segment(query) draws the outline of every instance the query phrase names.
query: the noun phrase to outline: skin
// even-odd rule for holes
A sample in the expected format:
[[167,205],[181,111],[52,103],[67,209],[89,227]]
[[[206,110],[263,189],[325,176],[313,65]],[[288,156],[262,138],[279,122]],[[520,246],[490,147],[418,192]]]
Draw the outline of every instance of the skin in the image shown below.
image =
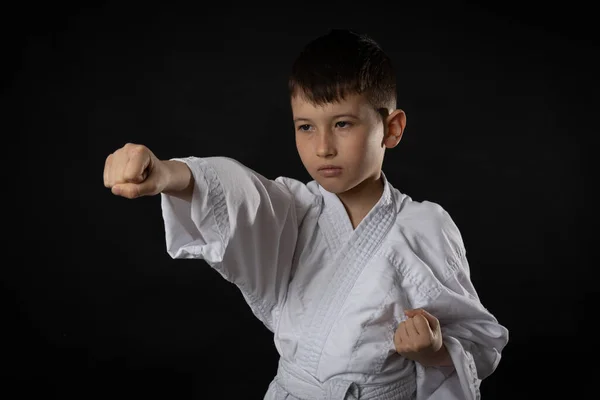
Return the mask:
[[[401,139],[406,125],[406,116],[403,110],[394,110],[384,118],[368,101],[365,96],[353,94],[338,102],[319,106],[308,101],[300,94],[291,98],[291,105],[294,122],[297,149],[303,164],[310,176],[326,190],[337,195],[345,207],[355,229],[369,211],[379,200],[383,192],[381,173],[385,150],[397,146]],[[332,164],[342,168],[341,175],[334,177],[325,177],[317,170],[322,166]]]

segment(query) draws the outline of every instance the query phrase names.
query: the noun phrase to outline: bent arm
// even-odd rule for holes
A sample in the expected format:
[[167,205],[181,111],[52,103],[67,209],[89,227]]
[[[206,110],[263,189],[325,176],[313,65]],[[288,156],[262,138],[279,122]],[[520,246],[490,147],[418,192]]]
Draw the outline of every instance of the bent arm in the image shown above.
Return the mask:
[[417,365],[418,400],[474,400],[479,398],[481,381],[489,376],[496,370],[501,358],[501,352],[508,342],[508,330],[500,324],[494,315],[484,307],[470,278],[470,269],[461,235],[456,225],[446,212],[439,208],[427,229],[421,237],[424,251],[420,253],[421,257],[435,274],[431,281],[431,289],[423,304],[416,304],[415,308],[424,308],[439,320],[444,344],[453,365],[449,367],[425,367]]
[[[478,399],[481,381],[491,375],[497,367],[501,358],[501,352],[508,340],[508,330],[480,303],[474,288],[464,270],[460,269],[444,283],[436,299],[426,307],[428,311],[437,316],[440,322],[444,345],[452,362],[452,367],[432,368],[418,366],[418,378],[420,389],[419,399]],[[460,393],[456,398],[455,393]]]

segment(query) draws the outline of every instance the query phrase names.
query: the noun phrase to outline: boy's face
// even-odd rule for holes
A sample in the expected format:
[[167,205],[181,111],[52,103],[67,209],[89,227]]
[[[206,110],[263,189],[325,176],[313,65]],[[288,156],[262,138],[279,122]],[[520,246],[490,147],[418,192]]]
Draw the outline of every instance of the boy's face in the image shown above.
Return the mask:
[[[296,134],[296,144],[301,159],[309,174],[327,191],[338,194],[348,191],[369,178],[379,179],[386,145],[384,141],[384,123],[382,118],[362,95],[352,95],[340,102],[318,107],[299,96],[294,96],[291,100],[291,104]],[[326,166],[333,166],[337,169],[321,169]]]

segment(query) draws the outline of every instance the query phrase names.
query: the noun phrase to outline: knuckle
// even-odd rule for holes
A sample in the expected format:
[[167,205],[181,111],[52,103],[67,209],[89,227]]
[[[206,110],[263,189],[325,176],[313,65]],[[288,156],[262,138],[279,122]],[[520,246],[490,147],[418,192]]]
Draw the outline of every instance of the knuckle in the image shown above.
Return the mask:
[[112,160],[112,154],[106,158],[106,159],[103,172],[103,178],[104,184],[106,187],[110,187],[110,167]]
[[127,153],[127,152],[125,148],[121,148],[117,150],[112,154],[108,157],[111,157],[111,162],[115,164],[119,164],[125,156],[123,155]]
[[138,156],[144,153],[146,149],[146,146],[142,145],[134,145],[132,144],[128,149],[128,154],[131,156]]

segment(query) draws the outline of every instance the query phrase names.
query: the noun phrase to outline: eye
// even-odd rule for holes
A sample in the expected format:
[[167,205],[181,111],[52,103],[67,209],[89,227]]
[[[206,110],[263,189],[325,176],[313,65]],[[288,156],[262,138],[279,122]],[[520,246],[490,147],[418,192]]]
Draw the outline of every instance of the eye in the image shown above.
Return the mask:
[[335,125],[341,128],[348,128],[352,126],[352,123],[347,121],[338,121]]
[[311,125],[307,124],[303,124],[305,125],[300,125],[298,128],[298,130],[304,132],[308,131],[311,127]]

